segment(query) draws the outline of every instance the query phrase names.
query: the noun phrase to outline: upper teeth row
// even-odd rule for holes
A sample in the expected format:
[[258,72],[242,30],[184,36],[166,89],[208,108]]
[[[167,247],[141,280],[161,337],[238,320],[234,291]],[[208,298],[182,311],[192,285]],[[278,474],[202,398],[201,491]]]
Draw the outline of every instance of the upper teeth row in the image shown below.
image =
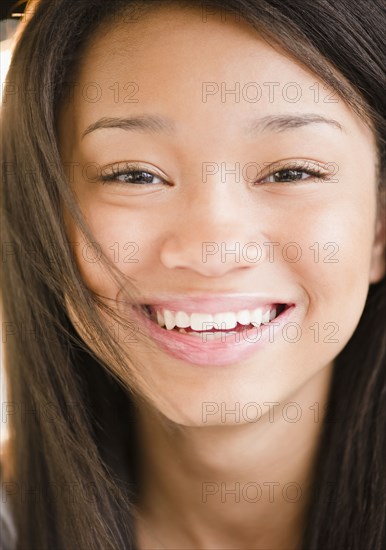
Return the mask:
[[262,323],[267,323],[276,317],[276,307],[265,309],[259,308],[252,310],[242,310],[238,312],[226,312],[214,314],[198,313],[188,314],[182,311],[174,313],[169,310],[165,309],[161,311],[157,310],[156,314],[158,323],[161,327],[166,326],[166,329],[171,330],[175,327],[184,328],[191,327],[192,330],[210,330],[210,328],[225,329],[231,329],[236,327],[237,322],[243,325],[252,324],[258,328]]

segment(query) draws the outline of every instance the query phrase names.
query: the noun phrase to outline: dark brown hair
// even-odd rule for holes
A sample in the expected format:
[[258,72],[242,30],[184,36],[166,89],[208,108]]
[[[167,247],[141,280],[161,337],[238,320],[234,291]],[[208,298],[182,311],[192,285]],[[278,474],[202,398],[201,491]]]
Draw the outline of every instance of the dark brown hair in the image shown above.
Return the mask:
[[[88,237],[93,240],[74,199],[58,152],[57,119],[58,109],[68,97],[68,84],[72,82],[81,55],[92,34],[114,22],[125,24],[125,15],[156,6],[161,1],[135,2],[128,0],[39,0],[18,41],[8,75],[1,115],[3,131],[2,159],[3,281],[3,320],[7,333],[5,355],[10,394],[11,466],[2,490],[13,495],[12,504],[18,536],[18,548],[93,549],[134,548],[132,512],[140,481],[136,454],[135,411],[130,394],[138,383],[139,370],[116,367],[126,363],[115,342],[106,338],[95,339],[91,347],[79,336],[67,314],[69,304],[75,310],[80,321],[94,334],[103,334],[103,325],[98,312],[105,305],[84,285],[66,235],[63,213],[64,205]],[[386,542],[385,460],[386,452],[386,393],[385,344],[386,278],[370,287],[364,312],[352,337],[335,362],[326,418],[315,464],[312,496],[305,524],[302,550],[381,550]],[[378,188],[381,213],[386,183],[385,9],[383,0],[226,0],[203,2],[178,2],[181,9],[194,6],[228,10],[248,21],[256,30],[281,47],[332,87],[375,132],[378,150]],[[111,277],[120,277],[110,264]],[[36,491],[28,496],[27,489]]]

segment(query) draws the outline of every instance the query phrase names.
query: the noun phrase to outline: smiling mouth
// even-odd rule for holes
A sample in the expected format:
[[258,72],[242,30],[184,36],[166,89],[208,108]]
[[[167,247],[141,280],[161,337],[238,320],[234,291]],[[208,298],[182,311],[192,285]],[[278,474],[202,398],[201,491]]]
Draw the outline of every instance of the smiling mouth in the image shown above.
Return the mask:
[[284,312],[292,305],[289,304],[274,304],[262,308],[258,308],[250,310],[245,309],[238,311],[229,311],[212,314],[201,312],[189,314],[183,311],[172,311],[167,309],[146,304],[142,304],[140,308],[143,314],[151,321],[166,331],[172,331],[193,336],[201,336],[207,333],[225,332],[229,334],[260,327],[260,325],[266,325],[278,318]]

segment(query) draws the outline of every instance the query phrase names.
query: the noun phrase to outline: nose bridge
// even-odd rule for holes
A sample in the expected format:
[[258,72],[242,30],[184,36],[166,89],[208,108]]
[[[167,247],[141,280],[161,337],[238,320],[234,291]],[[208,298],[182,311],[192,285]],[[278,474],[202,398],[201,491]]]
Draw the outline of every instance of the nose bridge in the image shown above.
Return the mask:
[[230,184],[222,181],[220,176],[211,180],[205,181],[200,181],[190,196],[187,216],[202,222],[198,229],[204,233],[208,231],[223,231],[226,233],[227,228],[231,229],[231,226],[241,213],[239,201],[237,195],[240,191],[239,185]]
[[254,221],[255,217],[251,212],[252,206],[244,183],[236,178],[225,178],[224,173],[218,172],[205,181],[191,182],[189,191],[176,218],[177,223],[173,222],[168,236],[163,243],[161,254],[161,261],[168,268],[180,267],[190,268],[208,276],[220,276],[232,270],[240,268],[251,267],[264,260],[264,251],[260,245],[263,239],[262,235],[259,231],[259,224]]
[[[201,177],[197,182],[198,170],[195,181],[189,182],[187,191],[186,210],[184,214],[185,226],[190,241],[193,236],[202,241],[223,241],[231,243],[243,237],[249,230],[247,221],[247,206],[245,186],[236,175],[225,174],[223,168],[225,162],[214,162],[208,167],[203,163],[201,167]],[[194,234],[190,233],[194,227]]]

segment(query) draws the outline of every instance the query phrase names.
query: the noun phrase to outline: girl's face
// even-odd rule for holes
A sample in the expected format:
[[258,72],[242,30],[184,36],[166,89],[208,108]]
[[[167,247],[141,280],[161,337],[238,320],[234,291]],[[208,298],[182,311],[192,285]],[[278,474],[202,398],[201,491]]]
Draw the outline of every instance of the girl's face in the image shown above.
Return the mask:
[[[209,315],[227,312],[230,328],[238,318],[237,334],[193,335],[160,327],[122,301],[118,303],[126,318],[155,339],[153,347],[144,344],[129,330],[118,335],[129,356],[142,362],[142,375],[151,383],[154,393],[148,396],[160,411],[177,423],[193,425],[221,423],[225,416],[215,413],[223,407],[242,410],[249,402],[266,411],[265,403],[294,401],[301,388],[324,374],[353,334],[363,310],[369,285],[383,277],[382,246],[376,239],[376,150],[372,133],[337,95],[307,70],[261,38],[248,25],[228,18],[164,7],[138,19],[110,27],[104,34],[96,35],[84,55],[77,77],[72,100],[63,107],[60,119],[60,143],[62,159],[71,169],[71,182],[96,241],[122,272],[133,280],[141,294],[141,302],[157,310],[182,311],[177,320],[183,327],[185,319],[196,329],[208,328]],[[115,301],[118,290],[69,218],[68,229],[83,277],[92,290]],[[268,325],[252,326],[249,321],[259,322],[277,304],[286,304],[286,310]],[[246,422],[248,418],[227,414],[227,423]],[[215,317],[220,329],[225,318]]]

